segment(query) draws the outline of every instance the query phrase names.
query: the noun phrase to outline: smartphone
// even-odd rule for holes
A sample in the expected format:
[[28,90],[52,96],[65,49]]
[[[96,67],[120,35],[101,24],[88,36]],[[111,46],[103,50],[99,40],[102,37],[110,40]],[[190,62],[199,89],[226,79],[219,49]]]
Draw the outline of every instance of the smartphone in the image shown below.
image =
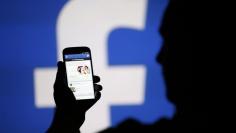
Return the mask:
[[76,99],[77,100],[94,99],[95,97],[93,79],[93,70],[92,63],[91,52],[89,48],[87,47],[68,47],[70,48],[65,48],[63,51],[63,61],[65,62],[66,72],[67,83],[69,88],[70,88],[74,95]]

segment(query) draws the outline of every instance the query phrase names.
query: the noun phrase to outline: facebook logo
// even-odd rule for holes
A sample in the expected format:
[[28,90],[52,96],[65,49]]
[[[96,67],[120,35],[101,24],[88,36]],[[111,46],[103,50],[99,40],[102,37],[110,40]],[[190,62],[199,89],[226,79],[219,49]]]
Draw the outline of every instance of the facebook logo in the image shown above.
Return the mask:
[[[166,99],[165,85],[162,77],[161,66],[155,62],[155,57],[162,45],[162,39],[158,31],[161,24],[163,14],[168,3],[168,0],[68,0],[70,1],[60,0],[55,2],[44,0],[33,2],[29,0],[22,2],[16,2],[16,4],[6,1],[1,2],[2,10],[0,18],[1,20],[0,26],[1,44],[3,44],[2,60],[0,70],[2,74],[0,77],[3,87],[0,91],[0,104],[3,108],[0,113],[0,132],[44,132],[49,126],[53,116],[53,107],[55,107],[53,96],[53,85],[56,74],[56,64],[57,60],[62,60],[62,50],[66,47],[87,46],[91,48],[94,70],[95,75],[99,75],[103,86],[102,97],[87,113],[85,122],[81,128],[81,131],[86,133],[95,132],[111,126],[115,126],[127,118],[133,118],[145,123],[151,123],[163,117],[171,117],[174,112],[174,106]],[[11,6],[12,10],[7,9]]]

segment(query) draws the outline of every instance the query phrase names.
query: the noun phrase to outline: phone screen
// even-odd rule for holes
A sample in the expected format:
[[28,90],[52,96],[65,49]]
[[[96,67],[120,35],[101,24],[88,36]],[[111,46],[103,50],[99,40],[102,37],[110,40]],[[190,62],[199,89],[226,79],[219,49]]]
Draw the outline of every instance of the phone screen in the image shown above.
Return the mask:
[[66,54],[64,55],[64,59],[66,67],[67,79],[68,87],[70,88],[74,95],[76,99],[76,100],[89,99],[93,99],[95,98],[94,94],[93,77],[92,71],[91,54],[88,52],[82,52],[78,54]]

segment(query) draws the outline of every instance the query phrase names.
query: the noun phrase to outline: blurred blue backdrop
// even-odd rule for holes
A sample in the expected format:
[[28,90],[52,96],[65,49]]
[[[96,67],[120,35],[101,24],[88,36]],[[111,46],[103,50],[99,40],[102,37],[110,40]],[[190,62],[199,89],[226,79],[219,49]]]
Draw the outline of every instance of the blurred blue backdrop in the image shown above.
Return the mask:
[[[0,0],[0,55],[1,59],[0,66],[0,130],[1,133],[22,132],[37,133],[44,132],[49,126],[53,116],[53,108],[37,109],[34,102],[34,95],[33,72],[35,67],[55,67],[57,59],[56,30],[56,22],[60,11],[67,1],[65,0],[33,0]],[[115,125],[129,117],[133,117],[145,122],[152,122],[163,117],[173,116],[174,110],[167,101],[161,101],[165,98],[165,89],[158,89],[158,87],[166,87],[155,81],[160,81],[161,75],[160,66],[155,63],[155,57],[161,46],[162,39],[157,30],[161,24],[161,20],[165,9],[168,3],[168,0],[149,0],[147,10],[146,29],[142,31],[133,30],[126,28],[116,29],[111,32],[108,41],[108,47],[109,65],[122,65],[143,64],[147,66],[147,71],[145,97],[145,103],[141,106],[111,106],[111,113],[111,125]],[[120,49],[124,55],[130,55],[123,59],[120,55]],[[140,53],[143,53],[140,59]],[[127,49],[122,49],[124,46]]]

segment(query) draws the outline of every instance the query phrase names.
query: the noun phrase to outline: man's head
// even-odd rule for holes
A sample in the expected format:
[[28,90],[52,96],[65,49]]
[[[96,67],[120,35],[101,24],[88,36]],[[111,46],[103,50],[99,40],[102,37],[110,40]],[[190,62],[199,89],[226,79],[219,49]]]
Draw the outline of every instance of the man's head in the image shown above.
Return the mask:
[[191,44],[191,38],[189,30],[189,25],[188,20],[185,15],[187,11],[184,10],[184,4],[179,0],[172,0],[169,5],[165,13],[160,31],[161,34],[164,40],[164,43],[162,47],[161,51],[157,57],[157,61],[161,64],[163,68],[163,72],[167,87],[167,95],[170,101],[176,104],[177,108],[187,107],[190,103],[189,99],[191,95],[192,84],[191,73],[192,75],[191,51],[192,53]]

